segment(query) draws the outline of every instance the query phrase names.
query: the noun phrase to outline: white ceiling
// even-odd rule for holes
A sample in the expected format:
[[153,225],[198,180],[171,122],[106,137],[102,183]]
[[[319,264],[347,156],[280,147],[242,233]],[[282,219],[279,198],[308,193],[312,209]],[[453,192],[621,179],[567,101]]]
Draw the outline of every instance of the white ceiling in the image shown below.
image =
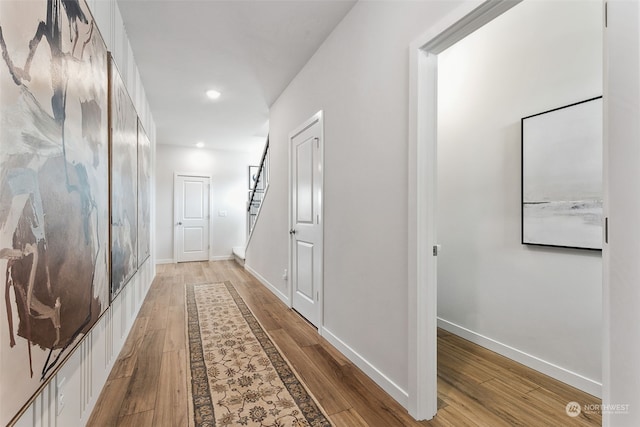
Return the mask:
[[[117,0],[157,128],[157,144],[194,146],[200,140],[209,148],[253,150],[263,145],[268,131],[268,110],[271,105],[354,4],[356,0],[292,0],[278,1],[262,0],[228,1],[206,0]],[[217,101],[210,100],[204,94],[210,88],[223,93]]]

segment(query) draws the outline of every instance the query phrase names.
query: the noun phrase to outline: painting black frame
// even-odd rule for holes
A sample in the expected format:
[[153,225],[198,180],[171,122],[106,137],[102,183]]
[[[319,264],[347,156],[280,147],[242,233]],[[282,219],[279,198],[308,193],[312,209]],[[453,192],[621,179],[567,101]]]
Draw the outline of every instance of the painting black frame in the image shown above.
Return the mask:
[[[602,143],[602,95],[525,117],[521,118],[521,243],[526,245],[602,251]],[[544,134],[545,132],[553,134],[549,140],[557,137],[553,131],[558,130],[560,135],[563,127],[575,133],[561,136],[567,144],[575,144],[579,138],[585,138],[584,152],[575,153],[574,161],[566,164],[568,175],[572,172],[570,166],[574,166],[575,178],[586,171],[577,171],[594,165],[600,168],[590,179],[594,180],[588,184],[592,187],[599,185],[599,195],[595,198],[593,188],[584,191],[593,193],[586,200],[556,200],[549,196],[546,200],[533,200],[527,196],[528,185],[527,178],[529,162],[527,155],[530,144],[535,143],[536,133]],[[533,241],[528,233],[527,224],[534,215],[526,213],[534,207],[540,212],[554,203],[564,204],[565,214],[560,214],[555,218],[577,216],[573,215],[582,209],[586,210],[582,218],[584,222],[589,224],[593,241],[595,234],[594,228],[598,228],[599,243],[579,244],[569,241],[565,242],[549,241]],[[557,153],[563,146],[553,146]],[[556,182],[555,186],[562,187],[562,182]],[[588,161],[584,162],[577,161],[582,157]],[[573,184],[581,182],[579,178],[574,180]],[[570,123],[579,126],[569,127]],[[587,148],[586,143],[593,144]],[[542,172],[539,177],[545,177]],[[554,128],[554,119],[555,125],[560,128]],[[567,209],[569,202],[571,206]]]

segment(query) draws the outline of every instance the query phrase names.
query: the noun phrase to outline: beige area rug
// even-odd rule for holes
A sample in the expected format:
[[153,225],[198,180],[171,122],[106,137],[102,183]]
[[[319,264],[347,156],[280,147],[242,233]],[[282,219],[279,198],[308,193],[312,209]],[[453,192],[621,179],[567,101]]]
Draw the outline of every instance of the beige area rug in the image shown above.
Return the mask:
[[187,315],[187,333],[189,344],[189,382],[190,426],[262,426],[266,427],[303,426],[333,426],[270,338],[248,308],[230,282],[224,283],[196,284],[187,285],[186,293]]

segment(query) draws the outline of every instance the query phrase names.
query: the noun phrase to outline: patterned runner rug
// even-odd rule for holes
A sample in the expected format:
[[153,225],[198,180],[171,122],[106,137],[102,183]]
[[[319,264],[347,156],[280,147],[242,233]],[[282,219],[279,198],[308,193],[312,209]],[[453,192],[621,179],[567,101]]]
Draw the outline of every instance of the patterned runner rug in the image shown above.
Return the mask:
[[189,344],[189,384],[190,426],[258,426],[271,427],[332,426],[324,413],[248,308],[230,282],[220,283],[187,285],[186,293],[187,315],[187,333]]

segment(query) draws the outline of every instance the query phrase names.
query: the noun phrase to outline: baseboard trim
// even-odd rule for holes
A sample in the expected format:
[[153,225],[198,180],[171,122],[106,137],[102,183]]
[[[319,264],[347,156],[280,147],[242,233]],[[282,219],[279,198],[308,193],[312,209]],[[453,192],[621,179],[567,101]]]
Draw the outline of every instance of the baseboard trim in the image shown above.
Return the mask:
[[244,267],[246,271],[248,271],[255,278],[266,287],[281,300],[290,308],[290,304],[289,299],[284,293],[274,286],[267,280],[256,271],[249,265],[245,263]]
[[245,258],[246,251],[245,247],[233,247],[232,250],[232,256],[242,259],[244,262]]
[[[228,255],[224,256],[213,256],[209,258],[209,261],[222,261],[233,260],[235,256],[231,255]],[[156,265],[163,264],[170,264],[175,263],[177,262],[173,259],[160,259],[156,260]]]
[[602,384],[571,371],[507,345],[444,319],[438,317],[438,327],[497,353],[542,373],[572,386],[599,398],[602,398]]
[[233,255],[228,255],[224,256],[211,256],[209,259],[209,261],[223,261],[232,260],[234,259]]
[[236,263],[242,267],[244,267],[245,263],[245,248],[243,247],[233,247],[232,250],[233,258],[236,262]]
[[396,384],[372,364],[329,330],[325,327],[322,327],[322,336],[377,384],[404,407],[407,408],[408,404],[408,393]]

